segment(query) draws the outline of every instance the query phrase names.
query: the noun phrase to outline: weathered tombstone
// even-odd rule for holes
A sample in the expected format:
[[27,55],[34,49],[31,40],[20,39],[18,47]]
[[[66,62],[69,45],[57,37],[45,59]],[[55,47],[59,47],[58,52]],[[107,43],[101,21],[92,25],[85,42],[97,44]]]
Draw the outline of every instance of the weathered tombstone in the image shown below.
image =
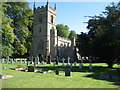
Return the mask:
[[70,74],[71,70],[70,69],[66,69],[65,72],[65,76],[71,76],[71,72]]
[[76,67],[76,62],[74,62],[74,67]]
[[64,63],[65,59],[63,57],[62,62],[63,62],[62,67],[65,67]]
[[34,72],[34,66],[28,66],[28,72]]
[[70,68],[72,68],[72,63],[70,63]]
[[59,70],[56,70],[55,73],[57,75],[59,75]]
[[22,59],[20,59],[20,63],[22,63]]
[[67,64],[69,67],[70,63],[70,57],[68,57],[68,62]]

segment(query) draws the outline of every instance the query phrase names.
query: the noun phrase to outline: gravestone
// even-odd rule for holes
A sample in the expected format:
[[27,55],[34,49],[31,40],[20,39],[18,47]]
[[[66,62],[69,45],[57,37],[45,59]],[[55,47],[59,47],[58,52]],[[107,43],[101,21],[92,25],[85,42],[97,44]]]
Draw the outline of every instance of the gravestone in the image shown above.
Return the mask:
[[37,62],[37,58],[35,56],[34,58],[34,67],[36,67]]
[[22,63],[22,59],[20,59],[20,63]]
[[83,66],[83,64],[81,62],[79,65],[80,70]]
[[34,72],[34,66],[28,66],[28,72]]
[[57,75],[59,75],[59,70],[56,70],[55,73]]
[[70,68],[72,68],[72,63],[70,63]]
[[6,67],[3,67],[3,69],[6,69]]
[[68,61],[67,65],[70,66],[70,57],[66,58],[68,59]]
[[80,70],[83,66],[83,61],[82,59],[80,64],[79,65]]
[[65,67],[64,63],[65,59],[63,57],[62,62],[63,62],[62,67]]
[[53,66],[57,65],[56,64],[56,62],[54,60]]
[[13,64],[13,59],[11,59],[11,64]]
[[71,76],[71,72],[70,74],[71,70],[70,69],[66,69],[65,72],[65,76]]
[[92,69],[92,64],[90,62],[89,69]]
[[9,61],[9,57],[6,58],[6,63],[10,62]]
[[74,67],[76,67],[76,62],[74,62]]
[[15,59],[16,64],[17,63],[17,59]]
[[42,60],[41,65],[44,65],[44,61],[43,62]]
[[3,57],[1,64],[2,63],[6,62],[5,61]]
[[26,63],[26,59],[25,58],[24,63]]
[[92,69],[91,59],[89,59],[90,65],[89,64],[89,69]]
[[37,64],[39,64],[39,57],[37,55]]

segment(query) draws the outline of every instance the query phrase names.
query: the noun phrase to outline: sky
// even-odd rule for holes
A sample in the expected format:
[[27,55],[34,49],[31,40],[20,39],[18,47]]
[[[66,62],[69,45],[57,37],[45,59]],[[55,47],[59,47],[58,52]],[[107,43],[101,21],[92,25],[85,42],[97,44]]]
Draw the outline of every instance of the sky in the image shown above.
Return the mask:
[[[69,27],[69,31],[74,30],[75,30],[77,34],[80,34],[82,32],[88,32],[88,29],[85,27],[87,27],[87,23],[84,22],[89,22],[87,21],[91,18],[87,17],[84,16],[93,16],[101,14],[104,10],[105,12],[105,7],[109,5],[111,5],[109,4],[113,1],[111,0],[111,2],[109,2],[105,1],[107,2],[49,2],[50,7],[51,5],[53,8],[55,3],[56,3],[57,8],[56,9],[57,13],[56,18],[56,24],[63,24],[68,26]],[[46,2],[42,2],[43,1],[39,2],[36,2],[36,7],[41,6],[45,6],[46,4]],[[33,8],[33,2],[29,2],[29,5],[32,10]],[[112,0],[114,1],[116,0]]]

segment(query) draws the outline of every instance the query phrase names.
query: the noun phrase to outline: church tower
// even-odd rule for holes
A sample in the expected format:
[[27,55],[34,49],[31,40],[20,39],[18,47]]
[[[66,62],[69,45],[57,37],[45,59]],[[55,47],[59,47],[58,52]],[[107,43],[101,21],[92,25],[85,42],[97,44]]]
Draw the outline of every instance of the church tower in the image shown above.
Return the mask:
[[35,2],[34,5],[34,17],[33,30],[32,41],[31,56],[35,56],[34,57],[43,55],[44,56],[52,55],[50,56],[54,57],[55,56],[57,43],[57,37],[56,22],[56,3],[54,8],[53,8],[49,6],[49,3],[48,0],[45,6],[43,6],[36,8],[35,6]]

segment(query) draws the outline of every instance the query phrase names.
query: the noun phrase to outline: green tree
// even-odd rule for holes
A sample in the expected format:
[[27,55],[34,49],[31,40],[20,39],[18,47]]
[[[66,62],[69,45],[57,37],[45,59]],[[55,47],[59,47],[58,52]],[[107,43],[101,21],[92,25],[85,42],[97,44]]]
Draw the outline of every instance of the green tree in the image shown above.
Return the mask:
[[90,48],[91,48],[90,43],[90,39],[87,33],[85,33],[81,32],[80,36],[79,34],[77,40],[76,41],[77,43],[76,44],[79,49],[79,54],[80,52],[81,56],[90,56],[91,55]]
[[74,38],[76,39],[77,37],[77,35],[75,31],[73,30],[72,29],[69,33],[68,39],[69,37],[69,39]]
[[14,41],[14,40],[16,37],[13,32],[13,28],[10,26],[12,22],[12,19],[8,18],[8,15],[4,13],[6,10],[6,8],[10,8],[10,5],[8,4],[2,3],[2,11],[1,9],[2,17],[2,32],[1,30],[2,34],[2,47],[1,45],[2,49],[2,57],[7,57],[12,56],[14,47],[12,45]]
[[8,2],[6,3],[10,5],[9,9],[7,6],[7,11],[5,12],[8,16],[8,17],[12,19],[13,21],[11,25],[13,29],[13,31],[16,37],[13,44],[14,50],[14,54],[22,55],[26,53],[29,53],[29,51],[31,44],[31,35],[32,29],[33,17],[33,13],[31,9],[30,10],[29,6],[27,2]]
[[108,67],[112,68],[112,67],[116,60],[120,60],[120,59],[117,58],[120,56],[120,38],[119,33],[120,35],[120,10],[119,6],[120,8],[120,4],[119,2],[116,6],[113,2],[112,5],[106,7],[106,11],[101,14],[100,16],[96,16],[91,19],[88,21],[88,26],[86,27],[90,30],[88,34],[88,35],[91,39],[91,42],[93,54],[94,57],[99,57],[108,64]]
[[58,36],[59,36],[63,37],[68,38],[69,34],[69,27],[67,25],[59,24],[55,27],[57,28],[57,32]]

